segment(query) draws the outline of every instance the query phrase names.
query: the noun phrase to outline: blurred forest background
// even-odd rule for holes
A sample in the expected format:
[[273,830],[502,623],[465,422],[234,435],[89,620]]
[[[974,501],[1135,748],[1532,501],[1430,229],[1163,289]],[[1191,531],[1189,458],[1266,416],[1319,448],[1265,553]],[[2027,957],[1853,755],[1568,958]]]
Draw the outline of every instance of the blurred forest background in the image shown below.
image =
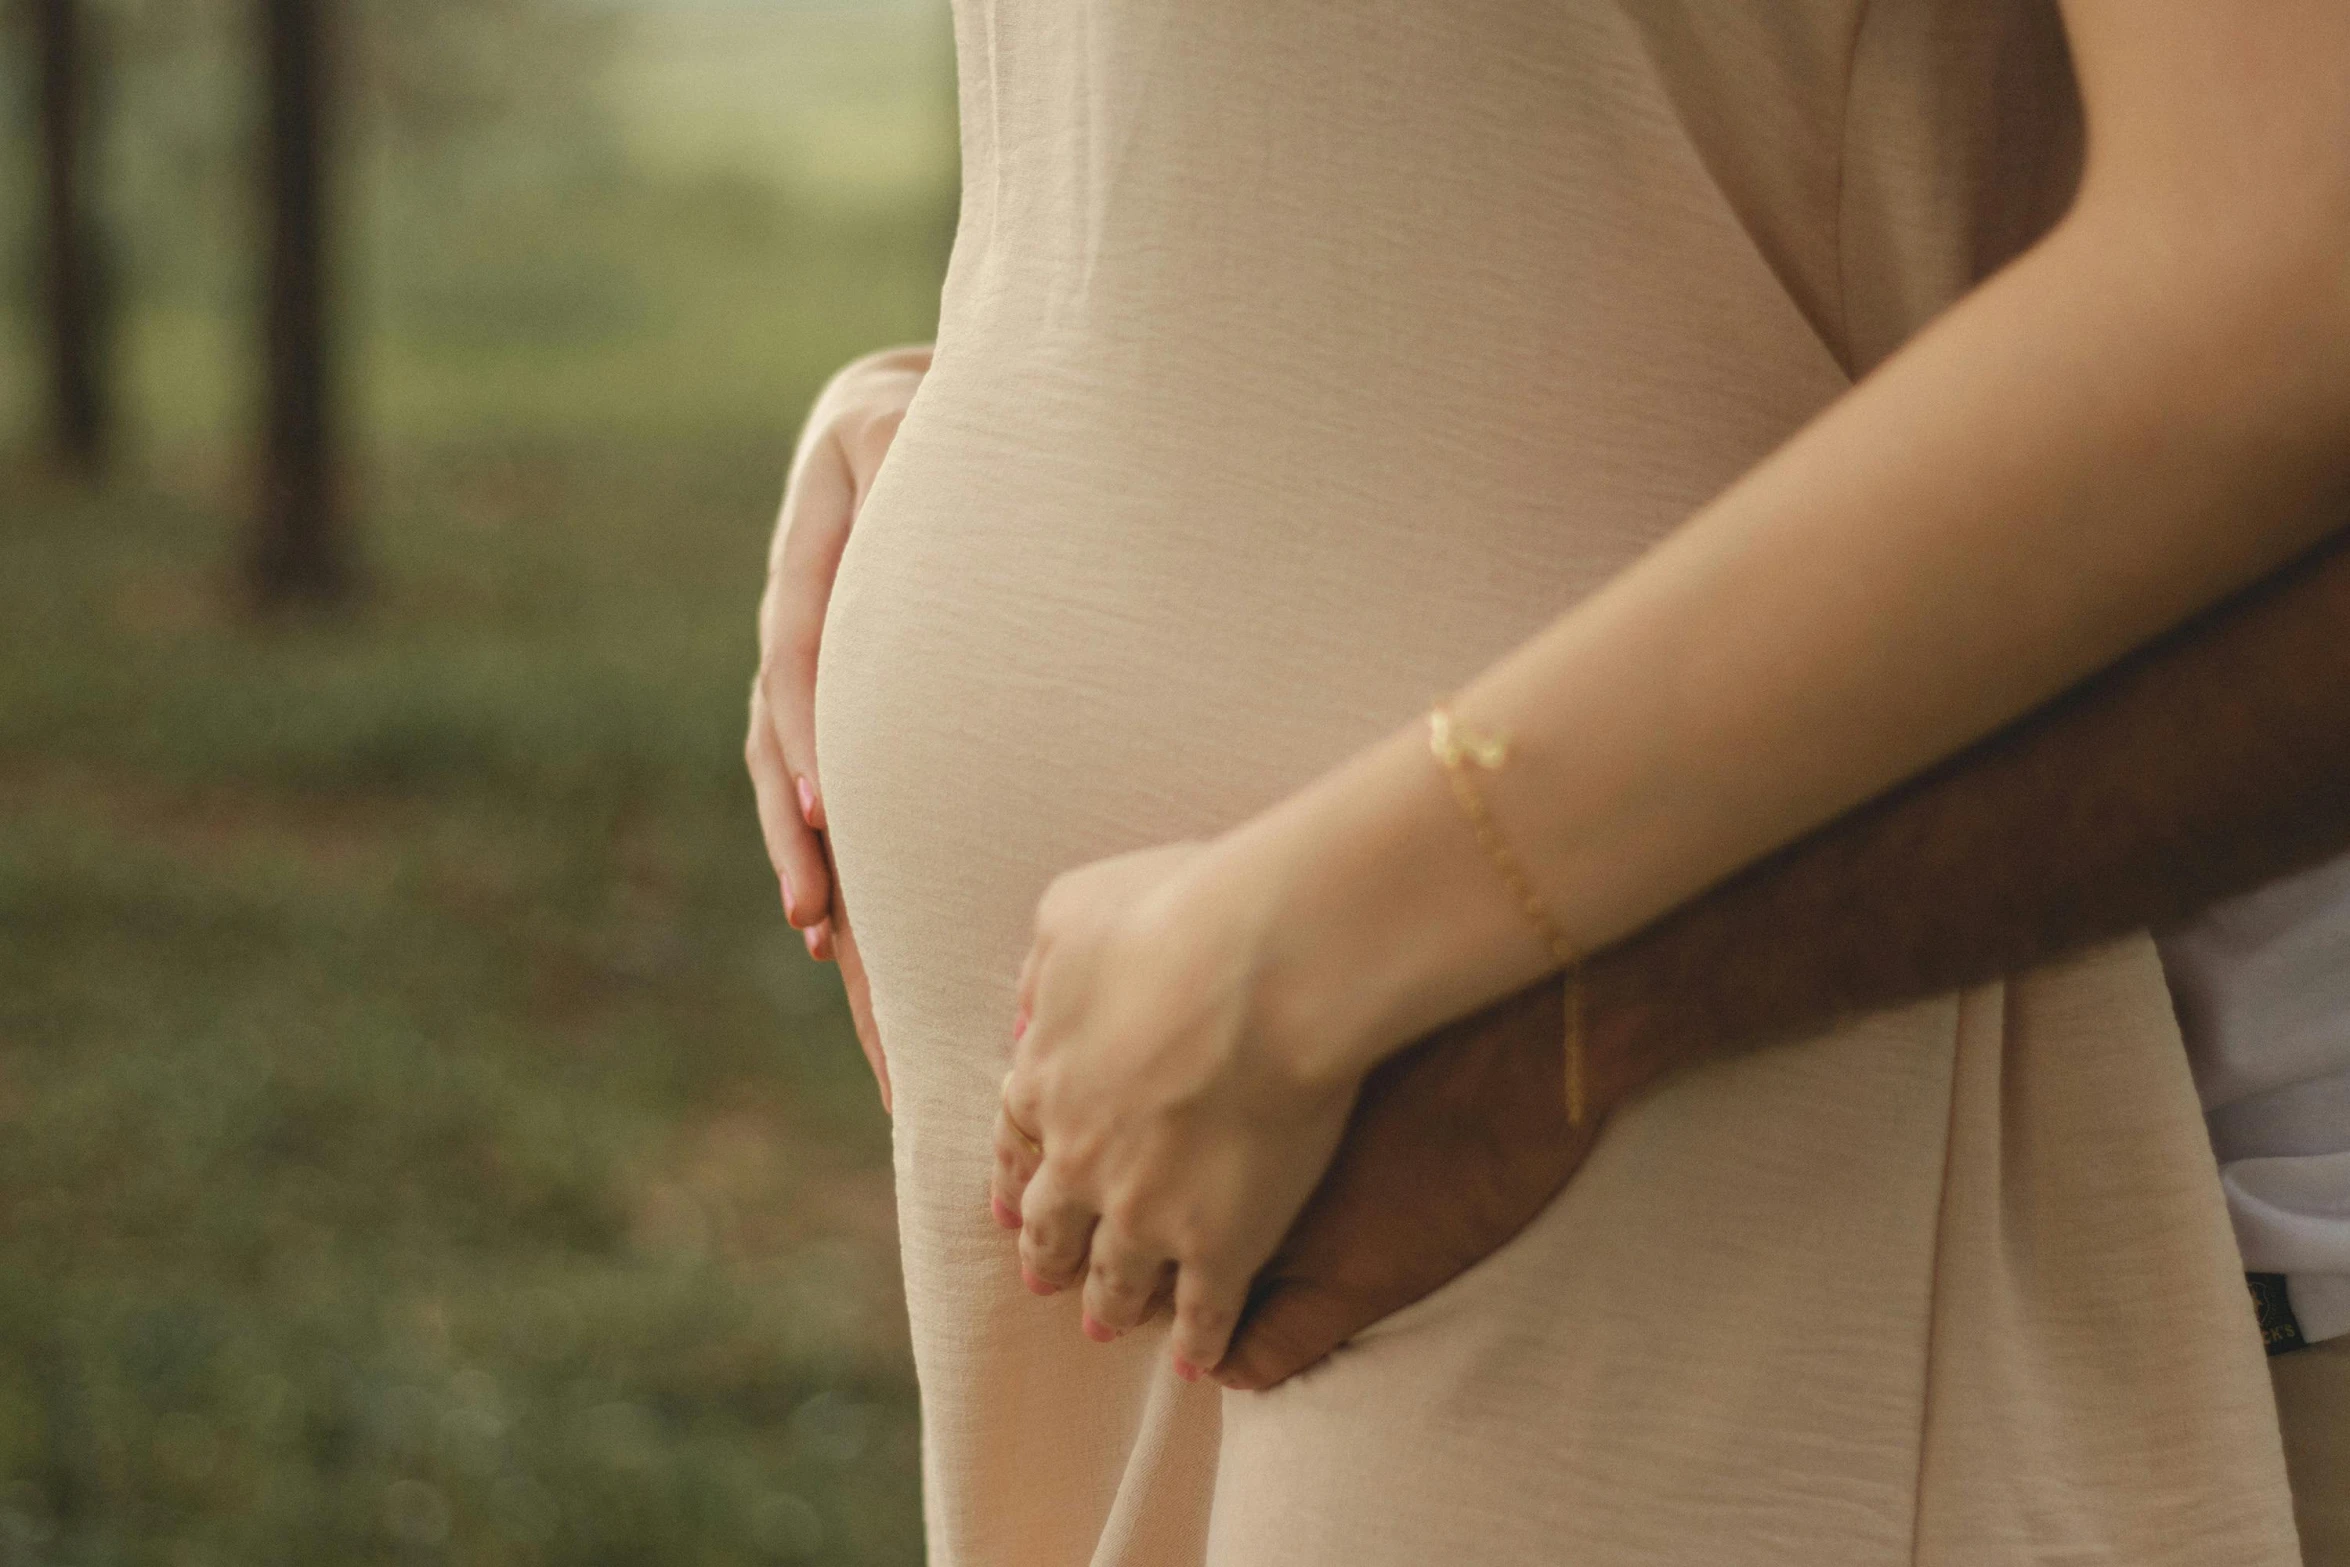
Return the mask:
[[45,337],[34,0],[2,0],[0,115],[0,694],[0,1563],[909,1563],[920,1559],[916,1423],[891,1225],[886,1128],[837,992],[783,922],[738,759],[764,545],[796,423],[826,373],[864,349],[930,335],[955,202],[952,40],[941,0],[328,0],[329,337],[350,595],[289,613],[257,602],[249,566],[262,489],[262,0],[78,0],[94,65],[88,176],[112,321],[97,366],[111,435],[89,474],[55,458]]

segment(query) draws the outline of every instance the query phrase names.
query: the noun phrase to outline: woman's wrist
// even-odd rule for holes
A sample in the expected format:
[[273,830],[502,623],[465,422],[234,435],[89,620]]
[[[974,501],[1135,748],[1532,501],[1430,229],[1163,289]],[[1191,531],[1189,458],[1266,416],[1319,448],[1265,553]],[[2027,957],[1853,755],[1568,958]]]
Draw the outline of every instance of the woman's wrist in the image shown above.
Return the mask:
[[1192,891],[1200,918],[1247,921],[1256,956],[1251,977],[1252,1035],[1279,1069],[1308,1085],[1352,1081],[1416,1037],[1533,981],[1552,966],[1547,951],[1483,855],[1415,721],[1216,841],[1197,868]]

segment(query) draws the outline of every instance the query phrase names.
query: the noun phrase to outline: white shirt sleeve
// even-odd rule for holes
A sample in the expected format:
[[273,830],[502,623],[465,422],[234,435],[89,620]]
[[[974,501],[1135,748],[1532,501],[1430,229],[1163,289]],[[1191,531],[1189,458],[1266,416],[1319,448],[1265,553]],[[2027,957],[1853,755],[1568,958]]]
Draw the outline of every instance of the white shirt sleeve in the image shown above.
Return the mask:
[[2312,1342],[2350,1332],[2350,856],[2218,906],[2159,941],[2246,1270],[2287,1274],[2289,1297],[2305,1338]]

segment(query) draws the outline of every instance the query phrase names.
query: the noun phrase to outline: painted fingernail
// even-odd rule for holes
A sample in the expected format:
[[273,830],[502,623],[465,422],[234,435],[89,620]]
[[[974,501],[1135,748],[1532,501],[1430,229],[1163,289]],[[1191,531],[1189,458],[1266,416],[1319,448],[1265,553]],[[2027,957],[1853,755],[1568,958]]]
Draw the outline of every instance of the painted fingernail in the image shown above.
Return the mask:
[[822,942],[824,927],[820,924],[807,927],[802,930],[803,941],[810,956],[819,961],[823,961]]
[[1034,1273],[1023,1264],[1021,1272],[1024,1285],[1031,1293],[1040,1296],[1050,1296],[1058,1293],[1058,1288]]
[[1030,1010],[1024,1006],[1016,1017],[1012,1033],[1012,1037],[1015,1043],[1022,1037],[1030,1019]]
[[999,1196],[991,1195],[991,1211],[996,1224],[1007,1230],[1019,1230],[1022,1225],[1021,1216],[1015,1211]]
[[811,781],[803,775],[796,779],[797,796],[804,822],[812,827],[815,808],[815,790]]
[[1179,1354],[1173,1357],[1173,1368],[1177,1376],[1188,1383],[1197,1382],[1202,1373],[1200,1369]]
[[1112,1329],[1100,1323],[1090,1315],[1090,1311],[1085,1311],[1081,1319],[1081,1329],[1086,1337],[1098,1343],[1106,1344],[1114,1341],[1117,1335]]

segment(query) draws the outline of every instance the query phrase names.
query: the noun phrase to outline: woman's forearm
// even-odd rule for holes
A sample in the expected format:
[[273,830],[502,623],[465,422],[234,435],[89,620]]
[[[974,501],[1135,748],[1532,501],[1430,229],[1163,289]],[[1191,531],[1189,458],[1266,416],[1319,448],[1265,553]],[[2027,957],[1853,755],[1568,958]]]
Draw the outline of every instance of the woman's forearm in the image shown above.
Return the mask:
[[[1516,738],[1510,765],[1479,778],[1492,811],[1572,943],[1603,947],[1729,873],[1988,732],[2301,551],[2336,523],[2350,452],[2350,338],[2339,280],[2286,243],[2247,248],[2153,227],[2143,205],[2087,197],[2056,233],[1972,294],[1634,567],[1457,693],[1461,721]],[[1548,954],[1482,858],[1415,723],[1233,835],[1219,858],[1259,889],[1251,910],[1268,921],[1267,1019],[1318,1071],[1355,1072],[1397,1044],[1525,984],[1549,966]]]

